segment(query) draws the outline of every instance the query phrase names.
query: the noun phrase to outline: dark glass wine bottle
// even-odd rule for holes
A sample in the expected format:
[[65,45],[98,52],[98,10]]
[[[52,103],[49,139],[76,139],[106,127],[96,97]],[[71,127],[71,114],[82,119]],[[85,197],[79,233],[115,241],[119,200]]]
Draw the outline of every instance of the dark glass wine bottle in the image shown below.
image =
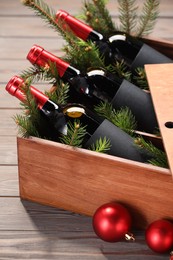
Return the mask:
[[69,102],[75,102],[83,104],[91,109],[101,101],[110,102],[115,109],[119,109],[123,107],[129,107],[129,108],[135,117],[138,125],[138,130],[153,133],[158,126],[152,102],[150,94],[144,91],[133,84],[124,79],[121,79],[115,75],[108,72],[102,69],[94,69],[88,72],[84,75],[77,69],[71,66],[66,62],[40,47],[41,46],[34,45],[28,53],[27,58],[31,63],[38,66],[43,67],[47,65],[51,62],[56,64],[57,71],[62,80],[69,83],[71,92]]
[[[33,97],[35,98],[37,106],[43,118],[49,123],[50,133],[45,135],[48,135],[53,138],[58,139],[59,135],[62,134],[67,134],[67,123],[62,108],[58,105],[53,102],[43,93],[34,87],[30,85],[30,91]],[[24,80],[17,76],[15,76],[11,78],[6,87],[6,90],[12,95],[13,95],[23,102],[26,102],[26,97],[23,93],[22,89],[24,85]],[[47,133],[47,130],[44,132]]]
[[[107,120],[100,117],[96,114],[85,107],[81,105],[77,104],[67,104],[62,108],[53,102],[45,95],[41,92],[32,86],[30,86],[30,91],[36,101],[38,108],[47,119],[47,123],[52,125],[56,129],[58,133],[65,135],[67,134],[67,121],[74,121],[74,119],[79,119],[82,125],[86,127],[86,133],[83,144],[83,148],[88,148],[98,140],[105,137],[110,140],[111,147],[108,154],[124,158],[141,162],[146,162],[149,156],[146,151],[135,146],[133,138]],[[23,83],[23,79],[19,77],[15,76],[7,83],[6,89],[10,94],[16,97],[21,101],[26,103],[26,97],[23,92],[21,87]],[[52,131],[51,127],[49,131]]]
[[121,32],[116,32],[111,36],[106,38],[100,33],[96,31],[91,27],[79,20],[69,14],[63,10],[59,10],[56,14],[56,22],[63,26],[65,31],[69,27],[73,32],[77,36],[85,41],[88,40],[95,42],[99,49],[101,54],[105,56],[105,62],[108,64],[112,63],[116,61],[121,61],[123,60],[128,68],[133,71],[138,67],[144,67],[145,63],[146,64],[172,63],[173,61],[171,59],[157,51],[140,40],[125,33]]

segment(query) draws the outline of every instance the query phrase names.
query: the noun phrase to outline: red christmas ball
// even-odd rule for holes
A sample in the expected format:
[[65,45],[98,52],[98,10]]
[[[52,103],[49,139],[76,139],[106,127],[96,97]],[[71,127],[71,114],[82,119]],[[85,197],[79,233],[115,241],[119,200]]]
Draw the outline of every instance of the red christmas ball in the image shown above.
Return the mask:
[[125,207],[118,203],[107,203],[98,208],[95,213],[93,217],[93,228],[98,237],[105,241],[110,242],[116,242],[120,240],[125,237],[125,235],[129,230],[131,226],[131,217],[128,211]]
[[171,251],[170,256],[170,260],[173,260],[173,251]]
[[154,251],[158,253],[164,253],[170,250],[173,246],[173,224],[170,222],[166,220],[157,220],[150,224],[146,230],[145,235],[146,242],[150,248]]

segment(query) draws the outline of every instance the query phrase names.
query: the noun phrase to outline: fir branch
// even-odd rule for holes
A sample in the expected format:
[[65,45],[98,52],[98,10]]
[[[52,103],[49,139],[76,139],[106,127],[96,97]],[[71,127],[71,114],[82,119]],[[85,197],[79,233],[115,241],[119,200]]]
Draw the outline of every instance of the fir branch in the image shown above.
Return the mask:
[[105,22],[107,29],[109,29],[111,31],[115,31],[115,27],[113,22],[112,19],[111,15],[109,13],[108,8],[107,10],[106,5],[108,1],[104,0],[92,0],[98,11],[98,12],[102,18]]
[[146,2],[145,2],[142,10],[142,14],[139,18],[139,26],[137,30],[136,36],[141,37],[145,35],[148,35],[153,29],[155,24],[158,17],[159,11],[159,0],[146,0]]
[[34,10],[36,14],[42,18],[48,25],[61,35],[68,44],[71,45],[71,41],[73,41],[73,38],[76,38],[74,34],[71,30],[66,24],[65,27],[65,31],[64,28],[64,22],[62,21],[57,21],[55,11],[50,7],[42,0],[21,0],[23,4]]
[[102,153],[105,153],[110,150],[111,145],[110,140],[105,137],[103,138],[104,139],[100,138],[97,140],[96,140],[95,144],[92,144],[90,148],[90,150]]
[[45,92],[45,93],[51,100],[60,105],[62,104],[62,105],[66,104],[69,96],[68,97],[69,89],[69,85],[64,83],[60,79],[60,81],[55,82],[53,86],[50,90]]
[[129,108],[121,108],[121,109],[116,111],[112,106],[110,103],[102,102],[97,106],[95,107],[95,111],[102,117],[106,118],[107,119],[115,125],[120,128],[124,131],[133,136],[134,131],[137,127],[136,121]]
[[40,135],[36,127],[33,123],[30,117],[25,115],[20,115],[18,114],[14,116],[14,120],[15,122],[18,126],[18,131],[19,135],[20,135],[25,138],[28,138],[30,136],[40,137]]
[[85,136],[86,132],[86,126],[82,126],[79,120],[74,120],[74,122],[73,123],[69,121],[68,124],[68,128],[67,135],[63,135],[60,139],[61,142],[65,144],[77,147],[82,147],[83,140]]
[[121,23],[120,30],[121,31],[125,32],[129,34],[131,34],[134,27],[135,27],[136,23],[137,15],[136,15],[138,7],[136,5],[136,1],[134,0],[118,0],[119,6],[119,13],[120,11],[119,19]]
[[143,148],[147,150],[151,155],[152,159],[149,159],[148,162],[151,163],[151,164],[159,167],[168,168],[168,164],[167,157],[165,152],[161,150],[156,147],[150,142],[145,141],[143,137],[138,137],[137,139],[136,137],[135,144],[137,145],[141,148]]
[[107,35],[108,35],[117,29],[112,21],[111,15],[109,13],[106,7],[107,0],[92,0],[93,4],[89,1],[85,0],[84,4],[83,13],[80,17],[82,19],[97,31],[101,33],[106,36]]
[[102,58],[99,52],[98,48],[94,43],[90,41],[84,42],[83,40],[77,39],[77,41],[73,42],[73,45],[68,45],[64,47],[64,51],[66,52],[65,59],[67,61],[73,66],[80,69],[81,72],[86,72],[90,67],[94,68],[96,67],[100,67],[104,68],[105,67],[104,62],[104,58]]
[[42,68],[35,66],[31,66],[33,67],[29,67],[29,68],[24,70],[20,73],[20,77],[21,77],[25,80],[23,81],[27,81],[29,80],[33,82],[33,81],[38,82],[36,81],[44,80],[46,79],[45,74],[45,70]]
[[133,83],[135,84],[142,89],[148,90],[149,88],[146,76],[146,73],[144,68],[137,68],[135,72],[136,72],[136,76],[135,74],[133,78]]
[[55,30],[62,34],[63,34],[63,32],[59,27],[56,22],[56,15],[53,9],[46,4],[43,0],[21,0],[22,3],[28,7],[34,10],[36,14],[42,18],[47,24]]
[[126,65],[125,65],[124,61],[118,62],[120,61],[116,61],[112,66],[111,64],[108,66],[106,66],[106,70],[107,70],[112,73],[115,74],[119,77],[125,79],[129,81],[131,81],[132,74],[131,71],[128,70]]

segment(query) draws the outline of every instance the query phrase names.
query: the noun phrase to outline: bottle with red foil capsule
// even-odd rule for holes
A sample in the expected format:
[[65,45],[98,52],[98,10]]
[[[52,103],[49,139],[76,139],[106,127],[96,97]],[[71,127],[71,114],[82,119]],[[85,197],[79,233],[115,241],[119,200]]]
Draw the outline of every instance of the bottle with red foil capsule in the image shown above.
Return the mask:
[[[62,134],[67,134],[67,123],[61,107],[53,102],[43,93],[34,87],[30,85],[30,91],[32,95],[35,99],[37,106],[45,122],[41,121],[47,129],[39,129],[41,130],[43,136],[43,133],[48,137],[58,140],[59,135]],[[17,76],[13,76],[10,80],[6,86],[6,89],[9,93],[17,98],[22,102],[26,102],[26,97],[23,92],[24,83],[23,79]]]
[[90,40],[96,43],[99,49],[101,54],[105,57],[105,63],[108,64],[123,60],[128,68],[133,71],[138,67],[144,67],[145,63],[146,64],[172,63],[173,60],[162,54],[138,39],[127,34],[122,32],[116,32],[111,36],[106,38],[100,33],[92,29],[93,28],[72,16],[64,10],[59,10],[56,14],[56,22],[60,24],[64,29],[64,30],[68,30],[69,27],[73,32],[74,34],[85,41]]
[[[45,95],[41,92],[32,86],[30,86],[31,93],[35,99],[39,109],[44,117],[46,117],[49,131],[50,131],[49,136],[52,137],[52,128],[53,130],[53,138],[56,130],[56,134],[67,135],[68,120],[72,122],[77,118],[83,126],[86,126],[86,134],[83,143],[83,148],[88,148],[98,140],[98,139],[106,137],[110,140],[111,146],[108,154],[124,158],[141,162],[146,162],[149,157],[148,153],[144,150],[140,149],[134,145],[134,141],[132,137],[131,137],[119,128],[107,120],[100,117],[96,114],[85,107],[79,104],[68,104],[61,108],[53,102]],[[6,87],[8,93],[16,97],[22,102],[26,102],[26,98],[23,92],[21,87],[23,83],[23,79],[16,76],[15,75],[8,83]]]
[[102,101],[111,103],[114,108],[118,110],[124,107],[129,107],[129,108],[136,119],[138,127],[138,130],[153,133],[158,126],[152,102],[150,94],[144,91],[133,84],[124,79],[121,79],[115,75],[108,72],[102,69],[94,69],[88,72],[84,76],[80,71],[58,57],[50,53],[40,46],[34,45],[28,53],[27,58],[33,65],[44,67],[51,62],[56,64],[57,70],[59,75],[64,82],[68,82],[70,86],[70,97],[69,102],[81,103],[91,109]]

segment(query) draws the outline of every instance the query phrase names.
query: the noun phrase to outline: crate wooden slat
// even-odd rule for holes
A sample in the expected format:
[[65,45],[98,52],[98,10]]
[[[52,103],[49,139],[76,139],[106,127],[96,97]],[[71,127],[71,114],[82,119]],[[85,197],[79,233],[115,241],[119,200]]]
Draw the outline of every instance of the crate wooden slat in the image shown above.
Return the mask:
[[136,227],[146,227],[147,224],[158,218],[163,218],[173,216],[173,201],[172,190],[173,184],[170,171],[165,169],[112,156],[97,153],[82,149],[75,149],[69,146],[33,137],[28,139],[18,138],[19,177],[20,189],[20,195],[22,199],[26,199],[44,204],[69,210],[75,212],[91,216],[98,207],[104,203],[112,201],[118,201],[126,205],[129,209],[133,216]]
[[160,131],[161,131],[163,141],[169,164],[173,176],[173,64],[160,64],[155,65],[151,64],[153,65],[146,65],[145,67],[153,102],[156,112],[158,122]]

